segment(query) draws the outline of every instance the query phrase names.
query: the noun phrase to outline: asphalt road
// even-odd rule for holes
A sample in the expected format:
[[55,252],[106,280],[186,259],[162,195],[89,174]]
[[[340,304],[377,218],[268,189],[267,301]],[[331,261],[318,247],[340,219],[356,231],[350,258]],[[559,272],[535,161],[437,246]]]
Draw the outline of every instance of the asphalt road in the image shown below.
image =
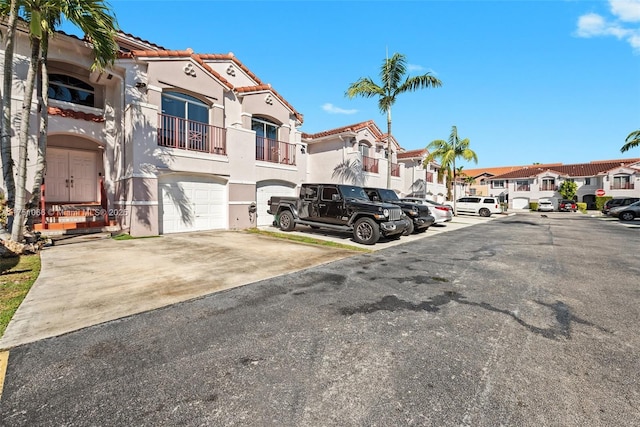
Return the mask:
[[238,288],[12,349],[0,409],[0,424],[4,426],[131,426],[185,425],[190,426],[640,426],[640,260],[640,224],[627,225],[571,213],[521,214],[426,238]]

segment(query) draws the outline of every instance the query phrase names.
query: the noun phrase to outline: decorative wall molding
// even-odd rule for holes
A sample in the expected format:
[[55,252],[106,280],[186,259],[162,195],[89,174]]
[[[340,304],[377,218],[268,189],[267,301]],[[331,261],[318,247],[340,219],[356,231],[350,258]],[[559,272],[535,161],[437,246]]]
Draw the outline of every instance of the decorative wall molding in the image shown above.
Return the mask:
[[195,68],[192,63],[187,63],[183,68],[183,69],[185,73],[186,74],[193,77],[196,77],[196,72]]

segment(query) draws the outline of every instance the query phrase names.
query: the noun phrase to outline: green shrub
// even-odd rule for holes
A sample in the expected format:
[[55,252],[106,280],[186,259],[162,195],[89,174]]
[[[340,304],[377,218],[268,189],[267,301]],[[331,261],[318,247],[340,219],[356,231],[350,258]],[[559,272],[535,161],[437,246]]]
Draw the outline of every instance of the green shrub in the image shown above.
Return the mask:
[[609,196],[597,197],[596,195],[596,208],[598,211],[602,211],[603,208],[605,203],[609,200],[613,198],[614,197]]
[[586,213],[587,209],[587,203],[576,203],[577,207],[578,210],[583,213]]
[[538,202],[530,202],[529,205],[529,209],[532,211],[537,211],[538,209]]

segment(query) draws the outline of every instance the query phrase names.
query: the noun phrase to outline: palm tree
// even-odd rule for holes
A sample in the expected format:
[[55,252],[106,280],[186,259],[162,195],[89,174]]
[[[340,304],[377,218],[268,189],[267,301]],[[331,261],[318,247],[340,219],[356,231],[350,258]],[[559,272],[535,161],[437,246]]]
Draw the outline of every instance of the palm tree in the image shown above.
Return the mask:
[[406,57],[396,52],[392,57],[384,60],[380,72],[381,84],[375,83],[372,79],[367,77],[359,79],[350,85],[346,92],[346,96],[351,99],[357,96],[368,98],[374,97],[378,97],[378,106],[381,112],[387,114],[387,153],[388,157],[387,178],[387,188],[391,190],[391,169],[392,161],[391,138],[391,108],[396,101],[398,95],[403,93],[431,87],[439,87],[442,85],[441,81],[429,73],[413,77],[408,75],[405,79],[406,69]]
[[[116,19],[103,0],[22,0],[23,13],[30,24],[31,55],[25,88],[19,134],[18,180],[16,186],[14,209],[14,218],[11,235],[12,240],[21,241],[23,237],[26,199],[26,172],[27,150],[31,104],[38,71],[41,70],[41,55],[47,53],[48,40],[58,24],[65,18],[82,30],[86,38],[91,42],[95,57],[92,69],[101,69],[113,63],[117,55],[118,47],[115,39],[117,28]],[[40,187],[45,166],[46,146],[46,120],[40,122],[38,153],[38,165],[34,187]],[[39,105],[39,109],[47,105],[47,79],[44,79]],[[40,111],[40,114],[47,114],[47,111]]]
[[621,148],[620,152],[625,152],[635,147],[636,147],[640,146],[640,130],[637,130],[632,132],[626,137],[625,143]]
[[[12,209],[14,205],[15,197],[15,183],[13,173],[13,163],[11,144],[12,113],[11,104],[14,44],[15,40],[15,31],[17,26],[19,5],[18,0],[11,0],[9,4],[6,0],[0,0],[0,17],[8,16],[7,28],[4,38],[5,43],[3,83],[3,103],[2,108],[3,114],[0,135],[1,135],[0,152],[2,161],[3,181],[7,192],[6,196],[7,208]],[[11,213],[7,212],[7,225],[10,226],[13,216]]]
[[[456,126],[452,126],[452,130],[448,141],[442,140],[434,140],[426,147],[429,153],[424,162],[425,166],[433,160],[438,159],[441,166],[439,173],[439,179],[446,171],[447,179],[447,199],[452,201],[452,195],[451,191],[454,178],[454,172],[456,169],[455,162],[458,157],[468,161],[472,160],[477,164],[477,156],[475,152],[469,148],[470,140],[466,138],[462,140],[459,139]],[[455,213],[455,196],[454,199],[454,211]]]

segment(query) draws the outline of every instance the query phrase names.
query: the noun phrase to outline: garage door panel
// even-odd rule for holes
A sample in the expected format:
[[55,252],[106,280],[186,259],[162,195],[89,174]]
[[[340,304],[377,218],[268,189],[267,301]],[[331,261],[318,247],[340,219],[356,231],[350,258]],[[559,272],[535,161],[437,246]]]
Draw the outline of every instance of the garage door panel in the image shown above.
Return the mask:
[[268,200],[273,196],[290,197],[294,197],[297,195],[295,185],[281,182],[267,181],[266,182],[258,183],[256,192],[257,212],[258,216],[257,219],[257,226],[267,226],[272,224],[273,220],[273,215],[268,214]]
[[200,231],[227,228],[227,201],[226,184],[212,179],[193,178],[181,176],[167,177],[160,185],[162,194],[162,232],[167,233],[193,231]]

